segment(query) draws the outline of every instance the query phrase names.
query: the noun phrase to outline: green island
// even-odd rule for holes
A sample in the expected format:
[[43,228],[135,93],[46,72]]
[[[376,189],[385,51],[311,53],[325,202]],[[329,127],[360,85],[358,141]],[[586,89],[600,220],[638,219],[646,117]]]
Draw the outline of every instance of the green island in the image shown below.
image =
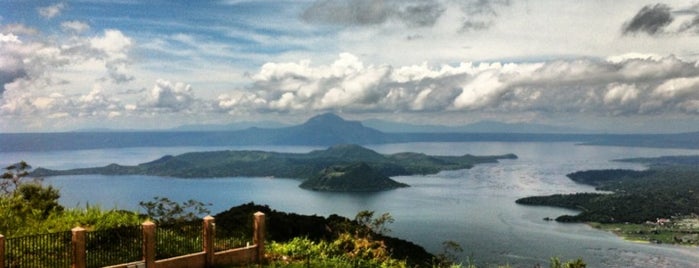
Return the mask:
[[324,150],[315,150],[308,153],[284,153],[261,151],[228,151],[196,152],[173,156],[165,156],[154,161],[132,166],[113,164],[102,167],[65,170],[53,170],[37,168],[31,176],[46,177],[50,176],[98,174],[107,175],[144,175],[185,178],[257,177],[293,178],[313,180],[301,186],[308,189],[331,191],[375,191],[386,190],[408,186],[394,181],[388,177],[393,176],[436,173],[443,170],[467,169],[482,163],[494,163],[501,159],[517,159],[514,154],[494,156],[475,156],[467,154],[460,156],[437,156],[408,152],[384,155],[358,145],[334,145]]
[[643,171],[616,169],[579,171],[566,175],[572,180],[579,183],[595,186],[597,190],[605,192],[564,194],[528,197],[517,200],[517,204],[551,206],[572,209],[580,211],[578,215],[561,215],[554,220],[561,222],[585,222],[596,228],[610,231],[629,240],[647,242],[692,245],[699,245],[699,183],[699,156],[674,156],[670,157],[623,159],[616,161],[642,163],[650,167]]

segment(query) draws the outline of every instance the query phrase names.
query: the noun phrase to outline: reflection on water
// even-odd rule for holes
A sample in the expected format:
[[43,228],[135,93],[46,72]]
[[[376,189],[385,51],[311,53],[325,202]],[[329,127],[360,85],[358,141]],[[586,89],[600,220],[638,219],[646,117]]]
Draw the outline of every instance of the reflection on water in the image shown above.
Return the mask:
[[[298,188],[299,181],[291,179],[247,178],[206,179],[178,179],[142,176],[69,176],[50,178],[47,182],[60,188],[64,205],[100,204],[107,208],[113,207],[137,209],[138,201],[150,199],[155,196],[165,196],[181,201],[192,199],[214,204],[212,210],[217,213],[240,203],[254,202],[269,205],[274,209],[298,213],[323,215],[338,214],[351,217],[360,210],[372,210],[391,213],[396,221],[391,227],[393,235],[416,242],[433,252],[439,252],[443,241],[452,240],[461,244],[464,249],[463,260],[471,256],[479,263],[502,264],[530,267],[536,264],[547,266],[549,257],[558,256],[564,259],[583,258],[592,267],[688,267],[699,263],[699,255],[695,248],[638,244],[624,241],[609,233],[599,231],[582,224],[566,224],[544,221],[543,217],[554,217],[574,211],[553,208],[520,206],[514,203],[517,198],[533,195],[594,191],[592,187],[574,183],[565,177],[567,173],[588,169],[615,168],[643,168],[638,164],[610,162],[611,159],[699,153],[698,151],[633,148],[579,146],[569,143],[514,143],[485,142],[481,143],[418,143],[379,145],[370,147],[382,153],[391,153],[409,151],[443,155],[458,155],[465,154],[486,155],[514,153],[520,157],[516,160],[505,160],[500,163],[479,165],[469,170],[448,171],[428,176],[404,176],[394,178],[413,187],[378,193],[328,193],[308,191]],[[32,165],[53,168],[67,168],[105,165],[109,163],[134,164],[153,160],[167,154],[212,150],[212,148],[191,147],[187,148],[140,148],[34,153],[0,154],[2,161],[26,160]],[[241,149],[260,149],[290,152],[306,152],[319,148],[309,147],[250,147]]]

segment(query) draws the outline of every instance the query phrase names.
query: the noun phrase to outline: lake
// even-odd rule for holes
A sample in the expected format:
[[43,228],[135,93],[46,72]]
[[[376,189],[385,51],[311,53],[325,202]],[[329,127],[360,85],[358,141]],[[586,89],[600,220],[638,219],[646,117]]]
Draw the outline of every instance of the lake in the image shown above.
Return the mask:
[[[138,209],[138,202],[162,196],[181,201],[193,199],[212,204],[211,211],[216,213],[246,202],[264,203],[277,210],[306,214],[328,215],[335,214],[352,217],[360,210],[373,210],[379,213],[388,212],[395,218],[390,235],[412,241],[435,253],[441,252],[441,242],[449,240],[459,243],[464,249],[462,260],[472,259],[481,264],[509,264],[517,267],[548,266],[549,257],[557,256],[567,260],[581,257],[592,267],[690,267],[699,263],[699,248],[677,246],[642,244],[625,241],[610,233],[597,230],[582,224],[566,224],[544,221],[543,218],[575,213],[569,210],[518,205],[513,201],[524,196],[594,191],[592,187],[573,183],[564,175],[576,171],[590,169],[621,168],[642,169],[642,165],[609,161],[620,158],[699,154],[698,150],[658,149],[618,147],[580,146],[570,143],[543,143],[464,142],[460,143],[413,143],[366,146],[381,153],[414,152],[442,155],[488,155],[516,153],[519,159],[481,165],[468,170],[448,171],[433,175],[393,177],[398,181],[406,183],[412,187],[377,193],[327,193],[304,190],[298,187],[300,181],[295,179],[271,178],[178,179],[147,176],[65,176],[49,178],[44,181],[61,189],[61,204],[71,207],[100,204],[103,208]],[[282,146],[228,147],[223,148],[199,147],[131,148],[72,151],[0,153],[0,164],[6,165],[23,159],[35,167],[59,169],[100,166],[112,163],[128,165],[154,160],[164,155],[196,151],[256,149],[285,152],[308,152],[319,147]]]

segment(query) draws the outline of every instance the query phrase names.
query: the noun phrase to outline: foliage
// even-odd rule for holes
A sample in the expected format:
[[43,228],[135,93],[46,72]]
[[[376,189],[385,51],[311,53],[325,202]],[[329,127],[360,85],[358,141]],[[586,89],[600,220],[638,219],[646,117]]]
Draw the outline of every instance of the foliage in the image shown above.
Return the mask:
[[0,222],[0,234],[10,237],[25,235],[40,234],[50,232],[66,231],[78,225],[90,229],[101,229],[140,224],[142,219],[135,213],[117,210],[105,210],[95,206],[87,206],[83,208],[66,209],[57,202],[60,197],[59,191],[51,186],[44,186],[39,179],[30,178],[30,165],[23,161],[17,164],[11,165],[5,168],[0,185],[0,214],[3,218]]
[[517,200],[518,204],[555,206],[580,210],[580,215],[565,215],[557,218],[556,221],[571,222],[632,223],[643,223],[647,221],[654,221],[658,218],[669,218],[673,216],[699,214],[699,190],[699,167],[689,167],[683,166],[653,169],[646,171],[601,170],[586,172],[577,172],[569,175],[579,181],[597,185],[597,190],[613,192],[609,194],[594,193],[558,194],[549,196],[529,197]]
[[355,217],[355,222],[361,227],[357,231],[357,235],[362,236],[369,236],[373,233],[381,235],[388,233],[392,231],[386,226],[394,222],[394,218],[388,213],[384,213],[380,216],[374,219],[374,211],[363,210],[357,213]]
[[180,203],[173,201],[166,197],[154,197],[152,201],[140,201],[138,204],[146,210],[146,214],[149,218],[158,223],[167,223],[186,222],[196,220],[210,213],[210,210],[205,207],[212,204],[207,204],[191,199],[185,202]]
[[400,183],[386,176],[382,173],[363,162],[342,166],[332,166],[327,168],[320,172],[318,176],[306,180],[298,186],[307,189],[323,191],[358,192],[365,192],[387,190],[402,187],[407,187],[408,184]]
[[270,259],[270,266],[299,267],[303,266],[308,267],[408,267],[404,261],[391,258],[389,253],[382,241],[375,241],[364,238],[358,238],[352,235],[346,233],[332,241],[313,241],[307,238],[299,237],[293,239],[285,243],[273,242],[269,245],[268,252]]
[[588,265],[580,258],[574,260],[570,260],[563,263],[561,262],[559,258],[555,257],[551,257],[550,268],[584,268]]
[[355,218],[356,226],[347,228],[334,239],[328,240],[313,241],[307,238],[301,238],[297,237],[286,243],[279,243],[273,242],[270,249],[272,260],[275,265],[285,265],[295,262],[301,262],[314,267],[324,266],[334,263],[330,266],[349,267],[407,267],[406,261],[393,259],[391,252],[384,241],[376,238],[383,233],[390,231],[385,225],[393,222],[393,218],[389,213],[385,213],[375,219],[373,211],[360,211]]
[[20,162],[12,165],[10,165],[4,168],[5,170],[1,176],[0,185],[0,194],[5,195],[12,195],[19,186],[24,182],[24,178],[28,176],[31,166],[24,161]]

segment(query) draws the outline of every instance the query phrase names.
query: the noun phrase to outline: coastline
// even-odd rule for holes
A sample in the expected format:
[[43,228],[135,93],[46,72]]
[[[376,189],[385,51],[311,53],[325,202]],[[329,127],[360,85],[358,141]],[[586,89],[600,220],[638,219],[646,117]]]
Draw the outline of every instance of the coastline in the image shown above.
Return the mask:
[[668,226],[659,226],[648,224],[616,223],[585,222],[585,224],[593,228],[612,233],[618,237],[626,241],[641,244],[662,244],[695,248],[699,248],[699,241],[695,240],[691,240],[687,237],[695,238],[699,238],[699,230],[695,229],[691,230],[685,229],[674,229]]

